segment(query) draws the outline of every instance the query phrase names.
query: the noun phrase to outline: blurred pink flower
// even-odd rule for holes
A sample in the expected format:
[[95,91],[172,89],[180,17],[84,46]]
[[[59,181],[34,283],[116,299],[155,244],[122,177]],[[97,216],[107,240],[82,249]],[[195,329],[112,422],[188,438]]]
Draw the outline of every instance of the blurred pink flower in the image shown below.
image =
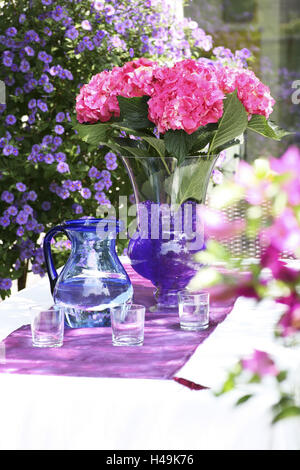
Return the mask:
[[272,170],[280,174],[288,173],[290,174],[290,178],[282,187],[286,192],[288,196],[288,200],[291,205],[296,205],[300,204],[300,183],[298,175],[300,167],[300,151],[298,147],[294,146],[290,146],[280,159],[274,158],[270,159],[270,165]]
[[300,331],[300,300],[296,292],[292,292],[289,296],[277,299],[277,302],[288,306],[288,308],[279,321],[278,325],[281,336],[286,337],[292,335]]
[[271,245],[266,248],[261,257],[260,263],[262,267],[266,267],[270,269],[275,279],[281,280],[285,282],[296,282],[300,277],[300,273],[298,270],[288,267],[285,262],[280,259],[281,254],[279,249]]
[[300,245],[300,227],[292,209],[287,207],[275,220],[273,224],[268,228],[262,231],[261,236],[263,237],[275,248],[282,252],[283,251],[294,252]]
[[255,175],[254,167],[244,161],[241,161],[238,166],[235,176],[235,182],[240,186],[245,189],[245,199],[251,204],[256,205],[260,205],[265,199],[265,193],[267,188],[270,184],[265,180],[258,180]]
[[255,374],[262,378],[267,375],[276,376],[278,375],[279,371],[276,366],[274,362],[271,358],[266,352],[258,350],[254,350],[253,355],[249,359],[245,359],[241,361],[243,369],[248,370],[254,374]]
[[228,221],[222,212],[209,208],[206,206],[202,205],[197,207],[197,222],[201,228],[204,226],[204,230],[205,236],[214,238],[220,240],[233,237],[240,233],[244,230],[246,225],[244,220],[240,219]]

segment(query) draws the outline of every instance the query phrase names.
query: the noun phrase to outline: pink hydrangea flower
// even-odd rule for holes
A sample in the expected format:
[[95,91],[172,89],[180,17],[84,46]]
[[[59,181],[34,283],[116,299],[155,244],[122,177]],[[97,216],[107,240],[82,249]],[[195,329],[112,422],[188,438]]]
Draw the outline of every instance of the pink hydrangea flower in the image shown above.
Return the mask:
[[258,350],[254,350],[253,355],[249,359],[245,359],[241,361],[243,369],[248,370],[254,374],[255,374],[262,378],[267,375],[276,376],[278,375],[279,371],[274,362],[271,358],[266,352]]
[[99,121],[104,122],[108,121],[113,117],[118,117],[120,113],[117,97],[119,95],[127,97],[133,97],[147,95],[151,93],[152,89],[151,85],[153,72],[156,63],[146,59],[142,58],[135,61],[130,62],[121,67],[116,67],[110,72],[104,71],[92,77],[91,81],[82,87],[79,94],[76,99],[76,104],[77,118],[80,123],[87,122],[94,123]]
[[186,60],[177,63],[172,68],[164,67],[154,71],[154,91],[148,103],[149,107],[149,119],[155,123],[160,133],[164,133],[170,129],[175,130],[183,129],[189,134],[193,133],[201,126],[211,123],[217,122],[221,117],[223,113],[223,101],[224,95],[219,87],[214,67],[197,62],[193,60]]

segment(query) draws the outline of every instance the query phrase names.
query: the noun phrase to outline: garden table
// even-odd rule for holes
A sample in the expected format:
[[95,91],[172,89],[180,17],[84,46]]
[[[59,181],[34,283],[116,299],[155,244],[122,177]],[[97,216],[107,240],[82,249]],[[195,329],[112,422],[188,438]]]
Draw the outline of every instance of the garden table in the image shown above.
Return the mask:
[[[31,371],[32,361],[24,357],[22,370],[18,370],[19,359],[11,359],[7,369],[7,351],[11,338],[19,339],[13,332],[21,327],[21,335],[29,322],[28,306],[37,303],[47,306],[51,305],[52,300],[49,289],[48,280],[44,278],[35,285],[19,292],[0,304],[0,414],[1,418],[0,449],[89,449],[122,450],[158,449],[162,450],[241,449],[300,449],[300,421],[296,417],[271,426],[270,406],[276,401],[275,392],[266,384],[254,399],[239,407],[232,406],[241,394],[241,390],[217,398],[212,391],[219,389],[228,371],[240,357],[251,352],[255,348],[265,350],[280,358],[283,365],[295,362],[294,351],[283,348],[274,342],[272,328],[280,314],[280,308],[268,299],[256,307],[250,299],[238,298],[230,314],[221,322],[201,344],[194,346],[178,369],[174,369],[163,377],[144,378],[143,374],[135,376],[101,376],[101,365],[97,364],[98,376],[81,371],[81,376],[66,372],[40,371],[38,367]],[[114,348],[120,355],[124,354],[124,348]]]

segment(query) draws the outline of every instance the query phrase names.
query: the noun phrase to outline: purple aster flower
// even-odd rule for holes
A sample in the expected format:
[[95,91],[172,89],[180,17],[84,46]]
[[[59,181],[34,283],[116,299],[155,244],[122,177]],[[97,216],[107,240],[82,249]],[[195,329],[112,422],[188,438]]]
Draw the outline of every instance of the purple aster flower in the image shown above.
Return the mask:
[[56,21],[60,21],[65,15],[65,13],[63,9],[60,5],[58,5],[52,13],[52,18]]
[[44,136],[44,137],[42,141],[42,146],[46,147],[52,144],[53,140],[53,136],[49,135],[48,135]]
[[6,156],[11,155],[13,153],[14,149],[15,148],[11,145],[6,145],[3,149],[3,154]]
[[37,198],[37,193],[35,191],[31,190],[27,195],[27,199],[33,201],[35,201]]
[[92,178],[96,178],[98,173],[98,171],[96,167],[92,166],[89,171],[88,174],[89,177]]
[[66,161],[66,154],[63,152],[59,152],[55,154],[55,158],[57,162],[62,162]]
[[53,155],[49,153],[45,155],[44,158],[44,162],[47,164],[52,164],[55,160]]
[[73,40],[75,40],[79,35],[79,33],[75,27],[71,27],[73,28],[68,28],[66,31],[65,36],[70,39]]
[[48,107],[46,103],[39,99],[37,102],[37,105],[41,111],[46,112],[48,111]]
[[29,109],[33,109],[35,108],[37,104],[36,99],[31,99],[28,103],[28,107]]
[[69,168],[68,164],[64,162],[59,162],[57,166],[57,171],[60,173],[65,173],[70,171]]
[[53,144],[55,147],[56,148],[60,146],[61,146],[62,142],[62,138],[57,136],[56,135],[53,139]]
[[19,152],[17,148],[15,147],[13,147],[12,154],[12,155],[17,156],[19,155]]
[[32,207],[27,204],[26,204],[23,206],[23,210],[26,214],[31,215],[33,214],[33,210]]
[[24,234],[24,228],[20,226],[20,228],[19,226],[16,232],[17,236],[22,237]]
[[91,197],[91,193],[90,189],[86,188],[82,188],[80,192],[80,193],[84,199],[89,199]]
[[16,95],[14,96],[18,96],[24,93],[23,89],[20,87],[16,87],[15,92],[14,94]]
[[48,57],[48,54],[44,51],[40,51],[38,54],[38,59],[43,62],[47,62],[46,61]]
[[58,188],[58,191],[57,189],[56,193],[59,197],[63,199],[67,199],[70,195],[70,193],[67,189],[63,188]]
[[8,116],[7,114],[5,121],[7,125],[14,125],[16,122],[16,117],[14,115],[10,114]]
[[8,191],[6,190],[2,192],[1,196],[1,200],[2,200],[8,203],[12,203],[14,200],[14,195]]
[[97,191],[102,191],[105,187],[105,183],[102,181],[100,181],[94,184],[94,189]]
[[4,104],[0,104],[0,114],[1,114],[5,111],[6,107],[6,105]]
[[29,56],[34,56],[35,54],[35,53],[34,49],[29,46],[26,46],[24,50],[25,50],[26,54]]
[[49,185],[49,189],[52,193],[56,193],[58,187],[57,183],[53,182]]
[[35,116],[36,115],[33,114],[29,115],[28,120],[29,121],[27,121],[29,125],[30,123],[30,125],[34,123],[36,119],[35,120]]
[[79,192],[82,188],[82,184],[80,180],[75,180],[74,183],[76,186],[76,188]]
[[22,24],[26,21],[26,15],[24,14],[20,14],[19,19],[19,23]]
[[26,224],[28,220],[28,216],[25,212],[21,210],[18,214],[16,218],[16,222],[20,225],[24,225]]
[[3,215],[5,216],[0,217],[0,225],[5,228],[10,225],[10,219],[8,215]]
[[5,67],[9,67],[11,66],[13,62],[13,58],[8,56],[4,56],[2,60],[3,65],[7,66]]
[[114,162],[106,162],[106,168],[111,171],[116,169],[118,166],[117,162],[116,161]]
[[129,54],[132,59],[134,56],[134,49],[132,48],[129,49]]
[[110,175],[111,176],[109,171],[107,170],[103,170],[101,173],[101,177],[105,180],[110,179]]
[[48,83],[49,83],[49,78],[47,74],[43,73],[38,81],[38,84],[42,86]]
[[23,59],[20,64],[20,71],[24,73],[29,71],[30,69],[30,65],[28,61],[24,59]]
[[83,210],[82,206],[76,203],[72,205],[72,210],[77,214],[82,213],[83,211]]
[[15,27],[11,27],[6,30],[6,35],[10,37],[14,37],[17,33],[17,29]]
[[32,220],[29,220],[26,224],[25,228],[29,231],[35,230],[34,229],[37,225],[37,221],[34,219],[30,219]]
[[61,125],[56,125],[54,129],[55,133],[59,135],[63,134],[64,132],[64,127]]
[[7,210],[9,215],[14,216],[18,213],[18,211],[16,207],[17,206],[11,205]]
[[53,85],[50,83],[46,83],[43,88],[45,89],[43,90],[47,93],[51,93],[54,89]]
[[47,201],[45,201],[41,204],[43,205],[41,206],[43,211],[49,211],[51,207],[51,203]]
[[63,121],[65,118],[65,113],[63,112],[59,112],[56,116],[56,122],[60,122],[59,123]]
[[52,32],[49,27],[45,27],[44,29],[44,33],[48,36],[50,36],[48,37],[52,36]]
[[22,192],[26,191],[27,187],[26,189],[26,185],[21,182],[17,182],[19,183],[16,183],[16,187],[18,191]]
[[12,285],[12,283],[11,279],[7,278],[5,278],[0,280],[0,290],[7,290],[11,289]]
[[42,0],[42,4],[47,6],[52,4],[52,0]]

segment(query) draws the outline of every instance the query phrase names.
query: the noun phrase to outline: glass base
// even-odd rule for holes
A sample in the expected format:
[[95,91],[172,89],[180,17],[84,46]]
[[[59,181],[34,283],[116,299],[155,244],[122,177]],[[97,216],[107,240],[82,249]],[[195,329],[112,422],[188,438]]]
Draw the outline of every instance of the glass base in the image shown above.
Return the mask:
[[33,347],[42,348],[57,348],[62,346],[63,345],[63,341],[59,341],[54,343],[52,342],[43,341],[35,342],[37,341],[32,341],[32,345]]
[[143,338],[134,338],[131,336],[124,336],[117,338],[113,338],[112,343],[115,346],[142,346],[143,344]]
[[151,308],[151,311],[155,311],[165,313],[173,313],[177,311],[178,309],[178,301],[177,290],[173,290],[165,291],[159,288],[157,288],[154,293],[154,296],[157,301],[156,305]]
[[180,327],[182,330],[191,331],[201,331],[206,329],[210,326],[209,325],[208,323],[203,325],[195,324],[188,324],[180,323]]

